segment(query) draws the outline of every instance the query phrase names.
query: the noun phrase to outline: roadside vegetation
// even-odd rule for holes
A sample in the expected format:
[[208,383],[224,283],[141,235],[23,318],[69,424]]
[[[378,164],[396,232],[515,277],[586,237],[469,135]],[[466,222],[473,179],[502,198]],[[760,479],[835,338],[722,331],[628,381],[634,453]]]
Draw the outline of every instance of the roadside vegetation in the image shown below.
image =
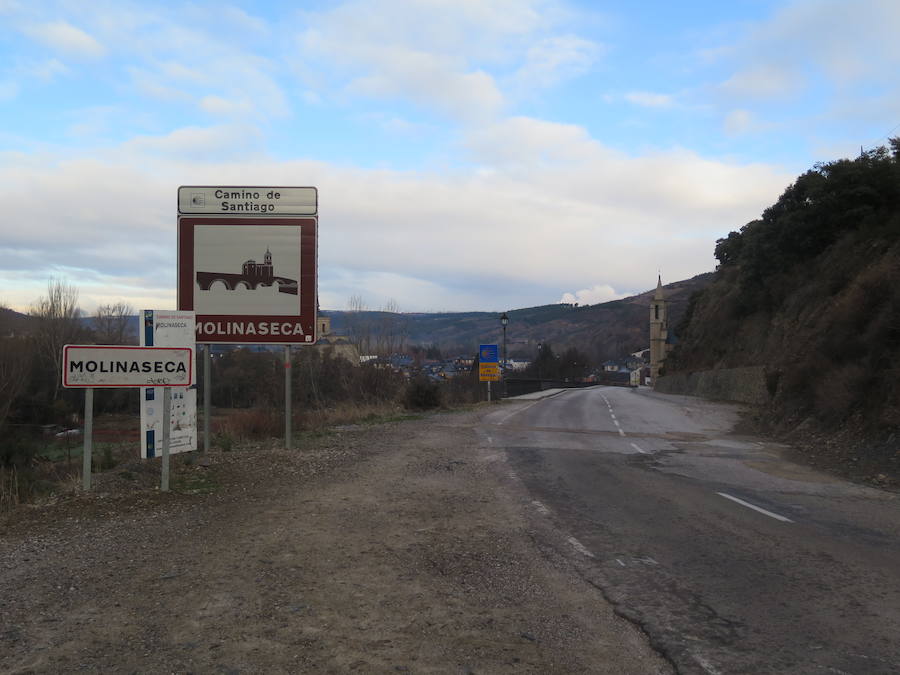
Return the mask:
[[819,164],[799,177],[761,217],[718,241],[714,252],[720,264],[712,284],[693,296],[676,332],[681,340],[667,364],[668,372],[765,365],[772,404],[764,417],[777,429],[811,428],[834,432],[851,426],[890,440],[883,451],[896,455],[896,431],[900,425],[900,212],[900,139],[895,138],[886,146],[862,153],[859,157]]
[[[0,306],[0,513],[39,498],[77,491],[81,480],[83,392],[60,387],[60,355],[64,344],[136,344],[132,322],[135,311],[124,303],[99,308],[95,316],[84,318],[78,308],[78,290],[55,279],[25,318]],[[292,364],[292,427],[300,442],[307,436],[342,426],[375,424],[406,419],[424,410],[469,404],[478,401],[481,392],[475,372],[442,382],[422,376],[409,378],[382,364],[355,365],[329,348],[323,349],[293,349]],[[211,380],[211,445],[226,453],[244,444],[284,437],[284,365],[282,352],[248,347],[213,352]],[[139,389],[97,390],[94,399],[94,472],[114,471],[124,479],[140,475],[139,444]],[[379,352],[400,348],[404,339],[401,325],[385,317],[376,327],[356,323],[353,329],[365,348]],[[202,401],[202,381],[198,399]]]

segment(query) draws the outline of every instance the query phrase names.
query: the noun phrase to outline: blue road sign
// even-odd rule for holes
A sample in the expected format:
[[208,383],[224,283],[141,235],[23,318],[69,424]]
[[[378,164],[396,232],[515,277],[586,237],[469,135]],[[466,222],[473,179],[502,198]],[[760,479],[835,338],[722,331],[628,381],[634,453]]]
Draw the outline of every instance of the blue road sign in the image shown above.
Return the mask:
[[479,348],[479,359],[480,363],[499,363],[499,352],[497,344],[482,344]]

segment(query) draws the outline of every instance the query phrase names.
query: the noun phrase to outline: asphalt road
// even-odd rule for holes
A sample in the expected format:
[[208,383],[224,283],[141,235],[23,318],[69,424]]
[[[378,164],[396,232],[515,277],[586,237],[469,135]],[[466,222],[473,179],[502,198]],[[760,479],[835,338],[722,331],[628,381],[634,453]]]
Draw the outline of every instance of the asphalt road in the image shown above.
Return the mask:
[[547,518],[569,545],[583,576],[601,589],[620,614],[640,625],[656,648],[682,673],[846,673],[859,674],[900,673],[900,495],[841,481],[782,459],[783,447],[733,432],[740,409],[693,398],[661,395],[642,389],[600,387],[566,391],[548,398],[507,402],[489,415],[482,429],[487,445],[505,450],[512,474],[525,485],[537,517]]

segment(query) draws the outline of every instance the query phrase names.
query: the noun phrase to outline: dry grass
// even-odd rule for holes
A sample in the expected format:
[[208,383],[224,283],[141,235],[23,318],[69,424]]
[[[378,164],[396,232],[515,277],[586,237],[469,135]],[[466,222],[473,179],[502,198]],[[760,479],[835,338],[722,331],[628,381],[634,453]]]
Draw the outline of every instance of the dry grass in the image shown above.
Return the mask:
[[251,408],[230,411],[213,425],[213,431],[217,434],[241,440],[276,436],[283,427],[283,413],[269,408]]
[[378,421],[395,417],[402,414],[402,409],[394,403],[364,403],[344,402],[325,408],[298,412],[294,417],[298,430],[315,431],[334,426]]
[[8,512],[12,510],[22,502],[22,498],[18,471],[15,466],[8,468],[0,467],[0,513]]

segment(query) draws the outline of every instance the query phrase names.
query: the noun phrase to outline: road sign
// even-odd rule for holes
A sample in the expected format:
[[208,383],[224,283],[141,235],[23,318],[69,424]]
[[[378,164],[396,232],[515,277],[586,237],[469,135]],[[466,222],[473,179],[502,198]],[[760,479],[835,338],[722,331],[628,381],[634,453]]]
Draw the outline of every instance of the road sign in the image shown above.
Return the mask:
[[499,364],[493,363],[482,363],[479,364],[479,381],[484,382],[500,381],[501,377]]
[[178,217],[178,306],[180,310],[193,310],[196,315],[196,343],[253,344],[314,344],[316,339],[317,261],[317,219],[263,215],[252,217],[220,216],[183,216]]
[[499,354],[498,345],[494,344],[484,344],[479,346],[479,361],[482,363],[499,363]]
[[[141,319],[140,334],[140,346],[173,347],[192,347],[195,343],[195,317],[192,311],[142,310],[139,314]],[[168,436],[170,452],[175,453],[197,450],[197,420],[196,389],[192,387],[173,391],[170,400],[170,413],[168,421]],[[155,387],[143,387],[141,391],[141,458],[153,458],[159,455],[164,426],[164,398],[162,390]]]
[[483,344],[479,346],[479,381],[486,382],[500,381],[499,352],[497,344]]
[[187,387],[193,383],[193,350],[188,348],[118,346],[98,345],[64,345],[63,350],[63,386],[69,388],[118,387],[118,388],[151,386],[156,387]]
[[316,187],[242,186],[181,186],[178,190],[178,214],[253,215],[294,215],[309,216],[317,214],[317,191]]

